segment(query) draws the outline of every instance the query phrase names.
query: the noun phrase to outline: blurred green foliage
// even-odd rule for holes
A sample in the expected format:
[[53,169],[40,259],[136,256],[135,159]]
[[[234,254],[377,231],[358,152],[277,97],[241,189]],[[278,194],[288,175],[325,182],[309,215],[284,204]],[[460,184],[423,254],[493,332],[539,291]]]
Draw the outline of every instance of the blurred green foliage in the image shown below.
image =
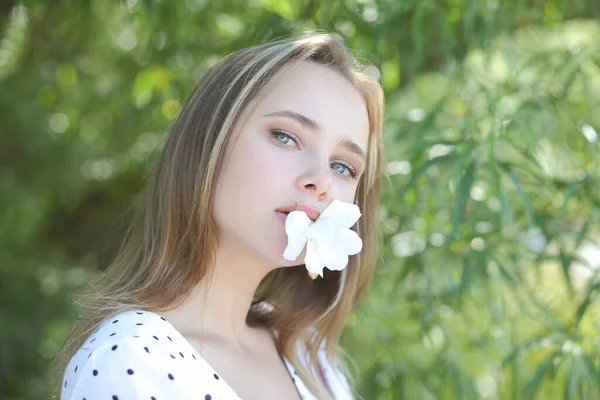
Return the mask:
[[47,396],[46,370],[66,335],[73,316],[72,291],[101,270],[114,255],[152,159],[193,83],[219,58],[237,49],[311,28],[339,32],[380,75],[387,95],[385,138],[391,185],[385,187],[381,203],[384,246],[380,265],[370,296],[350,319],[342,343],[358,363],[360,392],[365,399],[600,399],[600,338],[597,320],[598,310],[600,247],[599,113],[600,89],[600,3],[594,0],[350,0],[342,1],[242,0],[122,1],[0,1],[0,399],[41,399]]

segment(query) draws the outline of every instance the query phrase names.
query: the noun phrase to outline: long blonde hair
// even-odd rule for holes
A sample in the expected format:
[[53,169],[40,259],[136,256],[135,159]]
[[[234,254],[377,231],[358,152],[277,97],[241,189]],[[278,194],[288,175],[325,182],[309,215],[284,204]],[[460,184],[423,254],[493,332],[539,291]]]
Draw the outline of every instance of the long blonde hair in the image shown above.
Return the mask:
[[[382,170],[382,118],[384,103],[383,93],[377,81],[363,72],[356,60],[337,35],[317,33],[290,39],[274,41],[234,52],[215,64],[198,83],[177,118],[147,185],[144,204],[137,212],[121,249],[114,261],[99,278],[78,295],[79,316],[56,358],[53,370],[58,375],[52,384],[60,396],[62,376],[69,361],[86,339],[101,322],[121,312],[133,309],[164,311],[177,307],[187,299],[193,288],[209,274],[214,264],[218,242],[212,209],[215,185],[232,129],[244,109],[279,71],[303,61],[314,62],[333,69],[349,80],[363,96],[370,121],[370,133],[367,151],[367,166],[358,186],[355,201],[363,213],[355,228],[363,241],[363,248],[358,256],[351,257],[348,266],[342,271],[327,271],[323,279],[310,280],[302,267],[280,268],[269,273],[259,285],[247,318],[247,324],[276,330],[278,334],[277,346],[282,355],[288,359],[307,386],[320,399],[332,399],[332,393],[319,374],[320,366],[318,352],[323,346],[330,362],[337,359],[338,342],[346,319],[370,284],[376,264],[380,238],[378,234],[378,200]],[[296,346],[300,342],[306,349],[306,354],[298,354]],[[308,369],[300,359],[307,355],[309,360]]]

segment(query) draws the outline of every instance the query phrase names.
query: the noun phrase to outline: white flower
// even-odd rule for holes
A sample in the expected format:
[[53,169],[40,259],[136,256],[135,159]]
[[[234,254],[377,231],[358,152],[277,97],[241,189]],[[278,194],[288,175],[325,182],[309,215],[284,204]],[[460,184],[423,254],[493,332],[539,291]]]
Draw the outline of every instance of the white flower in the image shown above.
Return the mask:
[[358,206],[350,203],[345,203],[338,200],[333,200],[314,222],[302,211],[293,211],[288,214],[285,224],[285,230],[288,237],[288,244],[283,254],[284,259],[294,261],[306,245],[307,247],[304,263],[307,269],[311,274],[323,276],[323,268],[326,267],[331,270],[342,270],[348,265],[348,256],[358,254],[362,248],[362,241],[355,231],[350,229],[361,216]]

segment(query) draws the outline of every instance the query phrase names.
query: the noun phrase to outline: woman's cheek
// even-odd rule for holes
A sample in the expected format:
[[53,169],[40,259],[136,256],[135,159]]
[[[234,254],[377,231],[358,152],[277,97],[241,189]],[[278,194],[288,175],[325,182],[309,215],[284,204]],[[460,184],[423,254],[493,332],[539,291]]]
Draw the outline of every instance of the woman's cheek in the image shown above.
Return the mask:
[[287,156],[285,152],[280,150],[281,151],[272,151],[263,153],[262,157],[258,154],[258,161],[261,165],[260,171],[264,173],[265,179],[267,175],[272,179],[277,179],[278,181],[284,178],[291,179],[300,172],[300,167],[297,163],[296,158],[289,154]]

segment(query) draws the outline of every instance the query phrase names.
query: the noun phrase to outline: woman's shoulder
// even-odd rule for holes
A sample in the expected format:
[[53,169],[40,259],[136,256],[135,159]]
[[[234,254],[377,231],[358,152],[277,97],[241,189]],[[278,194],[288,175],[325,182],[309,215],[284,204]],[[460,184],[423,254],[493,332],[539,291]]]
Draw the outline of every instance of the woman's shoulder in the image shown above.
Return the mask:
[[116,337],[130,337],[139,334],[149,334],[152,330],[157,331],[168,330],[169,326],[165,324],[166,320],[155,313],[141,310],[129,310],[117,314],[103,321],[93,333],[89,336],[89,340],[83,346],[92,348],[99,343],[112,340]]
[[149,337],[156,338],[156,345],[160,345],[160,337],[170,337],[169,335],[172,331],[170,326],[165,319],[154,313],[146,311],[136,310],[129,310],[114,315],[100,323],[96,330],[88,336],[77,352],[86,352],[90,354],[105,347],[113,347],[132,342],[132,339],[146,339]]
[[211,387],[213,374],[197,359],[194,350],[165,319],[151,312],[133,310],[118,314],[104,321],[86,340],[71,359],[65,371],[61,399],[132,398],[186,398],[184,394],[191,389],[186,386],[193,382],[197,384],[199,379],[206,375],[206,386]]

